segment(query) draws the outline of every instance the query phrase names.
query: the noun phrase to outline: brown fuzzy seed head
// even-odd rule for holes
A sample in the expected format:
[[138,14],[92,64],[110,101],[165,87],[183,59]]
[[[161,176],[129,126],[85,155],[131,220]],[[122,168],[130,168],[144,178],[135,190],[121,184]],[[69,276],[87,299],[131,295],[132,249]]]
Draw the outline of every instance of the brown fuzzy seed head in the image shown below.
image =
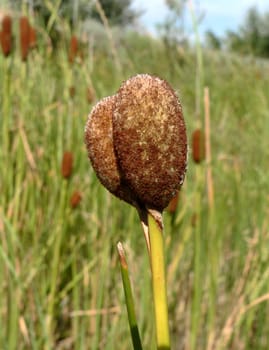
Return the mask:
[[128,189],[122,184],[114,151],[112,128],[112,115],[114,106],[115,96],[111,96],[103,99],[94,107],[87,120],[85,131],[85,142],[88,152],[88,156],[95,171],[101,183],[113,194],[129,203],[133,202]]
[[20,18],[20,39],[21,53],[21,57],[23,61],[26,61],[28,55],[29,47],[30,29],[30,27],[29,22],[27,17],[24,16]]
[[76,190],[76,191],[73,192],[70,199],[70,204],[71,208],[75,209],[80,203],[82,199],[82,196],[80,192]]
[[88,118],[85,131],[85,141],[89,158],[91,161],[92,165],[98,176],[102,184],[111,192],[115,192],[119,186],[120,182],[120,177],[118,171],[114,152],[112,134],[112,112],[114,101],[114,96],[102,99],[93,109]]
[[205,159],[205,143],[203,131],[201,129],[197,129],[193,132],[192,137],[192,156],[193,160],[195,163],[199,163]]
[[12,48],[12,20],[10,16],[6,15],[7,16],[4,16],[2,23],[2,30],[0,33],[0,42],[3,54],[6,58],[11,52]]
[[63,177],[67,179],[71,177],[73,168],[73,155],[71,152],[65,151],[67,152],[64,152],[62,160],[61,172]]
[[72,64],[74,61],[78,53],[78,50],[79,46],[77,37],[74,34],[71,38],[70,42],[69,53],[69,62]]
[[12,38],[11,36],[6,34],[5,32],[1,31],[0,34],[0,42],[3,54],[6,58],[11,52],[12,46]]
[[32,50],[33,49],[37,46],[37,44],[36,29],[32,27],[30,27],[29,30],[29,46]]
[[173,89],[163,80],[146,74],[142,74],[129,79],[122,85],[115,99],[115,106],[113,114],[113,129],[114,145],[121,174],[124,180],[141,202],[151,208],[163,210],[168,204],[182,184],[185,176],[187,157],[187,146],[186,131],[180,103]]
[[9,15],[5,15],[3,18],[2,23],[2,31],[6,34],[10,35],[11,37],[12,33],[12,19]]

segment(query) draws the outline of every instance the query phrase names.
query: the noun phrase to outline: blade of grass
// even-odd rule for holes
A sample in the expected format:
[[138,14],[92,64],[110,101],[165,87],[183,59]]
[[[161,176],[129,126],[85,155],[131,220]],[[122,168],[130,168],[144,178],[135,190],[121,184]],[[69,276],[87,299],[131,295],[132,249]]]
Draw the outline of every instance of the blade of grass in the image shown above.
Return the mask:
[[117,248],[119,256],[121,271],[122,280],[124,289],[126,305],[127,309],[129,324],[134,350],[142,350],[142,346],[141,342],[135,313],[134,302],[131,285],[129,275],[127,263],[123,246],[121,242],[117,243]]

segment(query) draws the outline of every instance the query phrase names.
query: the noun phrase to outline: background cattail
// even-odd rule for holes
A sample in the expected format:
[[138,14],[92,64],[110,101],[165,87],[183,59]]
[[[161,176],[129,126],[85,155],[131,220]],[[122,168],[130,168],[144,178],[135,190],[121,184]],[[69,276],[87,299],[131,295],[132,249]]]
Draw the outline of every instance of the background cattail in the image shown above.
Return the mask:
[[166,209],[170,214],[174,214],[176,211],[178,205],[179,197],[179,191],[177,191],[176,195],[173,197],[169,203],[168,207]]
[[63,155],[62,162],[61,173],[62,171],[62,176],[67,179],[72,175],[73,165],[73,154],[70,152],[66,151]]
[[10,16],[6,15],[7,16],[4,16],[2,23],[2,30],[0,33],[0,41],[3,54],[7,57],[10,53],[12,49],[12,20]]
[[70,42],[69,53],[69,62],[72,64],[74,61],[78,53],[79,46],[77,37],[74,34],[71,38]]
[[205,140],[203,131],[201,129],[197,129],[193,132],[192,137],[192,156],[193,160],[195,163],[199,163],[205,159]]
[[74,87],[73,85],[69,87],[69,94],[71,98],[75,98],[74,97],[76,93],[76,90],[75,85]]
[[24,16],[20,18],[20,39],[21,53],[21,57],[23,61],[26,61],[29,49],[29,45],[30,41],[29,42],[30,36],[30,27],[28,19],[26,16]]
[[30,26],[29,29],[29,48],[32,49],[36,48],[37,44],[36,29]]
[[72,193],[70,200],[70,204],[71,208],[75,209],[80,203],[82,199],[82,196],[80,192],[76,190]]

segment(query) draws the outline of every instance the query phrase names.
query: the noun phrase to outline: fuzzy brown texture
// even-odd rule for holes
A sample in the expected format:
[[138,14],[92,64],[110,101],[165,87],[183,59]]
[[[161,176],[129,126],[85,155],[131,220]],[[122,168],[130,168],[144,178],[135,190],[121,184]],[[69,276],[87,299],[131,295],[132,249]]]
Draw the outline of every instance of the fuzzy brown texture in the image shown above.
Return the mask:
[[79,45],[77,37],[74,34],[71,38],[70,42],[69,53],[69,62],[72,64],[74,61],[78,53]]
[[111,96],[103,99],[94,107],[87,120],[85,131],[85,142],[88,152],[88,156],[97,175],[101,183],[113,194],[129,203],[133,203],[132,197],[127,188],[122,184],[114,151],[112,128],[112,115],[114,106],[115,96]]
[[82,199],[82,196],[80,192],[76,190],[76,191],[73,192],[70,199],[70,205],[72,209],[78,208],[77,207],[80,203]]
[[32,49],[36,48],[37,44],[37,40],[36,29],[32,27],[30,27],[29,30],[29,48]]
[[61,172],[63,177],[67,179],[71,177],[73,169],[73,155],[71,152],[67,151],[65,152],[64,152],[62,160]]
[[11,35],[12,33],[12,19],[9,15],[5,15],[3,18],[2,23],[2,28],[3,32],[5,32],[7,34]]
[[11,52],[12,48],[12,20],[10,16],[9,15],[5,15],[2,21],[2,30],[0,33],[0,42],[3,54],[6,58]]
[[2,31],[0,33],[0,42],[2,51],[4,56],[7,57],[11,53],[12,47],[12,40],[11,36],[10,36],[6,34]]
[[121,175],[123,180],[140,201],[148,207],[162,211],[168,204],[182,184],[185,176],[187,159],[187,144],[186,131],[181,108],[178,98],[172,88],[164,80],[145,74],[141,74],[129,79],[123,83],[116,96],[113,114],[113,130],[114,146]]
[[20,39],[21,55],[22,61],[26,61],[28,55],[30,40],[30,27],[28,19],[26,16],[24,16],[20,18]]
[[204,134],[202,130],[201,129],[197,129],[193,132],[192,137],[192,156],[193,160],[195,163],[199,163],[203,161],[205,158],[205,143]]

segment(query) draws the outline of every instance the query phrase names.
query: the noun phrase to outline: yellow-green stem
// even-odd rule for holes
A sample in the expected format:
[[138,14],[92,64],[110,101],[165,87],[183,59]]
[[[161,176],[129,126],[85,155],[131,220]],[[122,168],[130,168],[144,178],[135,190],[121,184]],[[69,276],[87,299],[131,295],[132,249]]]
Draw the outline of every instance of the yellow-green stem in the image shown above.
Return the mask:
[[164,248],[163,232],[161,226],[149,212],[148,216],[148,220],[150,241],[151,252],[150,256],[151,260],[152,276],[153,299],[154,303],[155,319],[157,350],[170,350],[170,337],[169,333],[168,312],[167,298],[165,265]]

